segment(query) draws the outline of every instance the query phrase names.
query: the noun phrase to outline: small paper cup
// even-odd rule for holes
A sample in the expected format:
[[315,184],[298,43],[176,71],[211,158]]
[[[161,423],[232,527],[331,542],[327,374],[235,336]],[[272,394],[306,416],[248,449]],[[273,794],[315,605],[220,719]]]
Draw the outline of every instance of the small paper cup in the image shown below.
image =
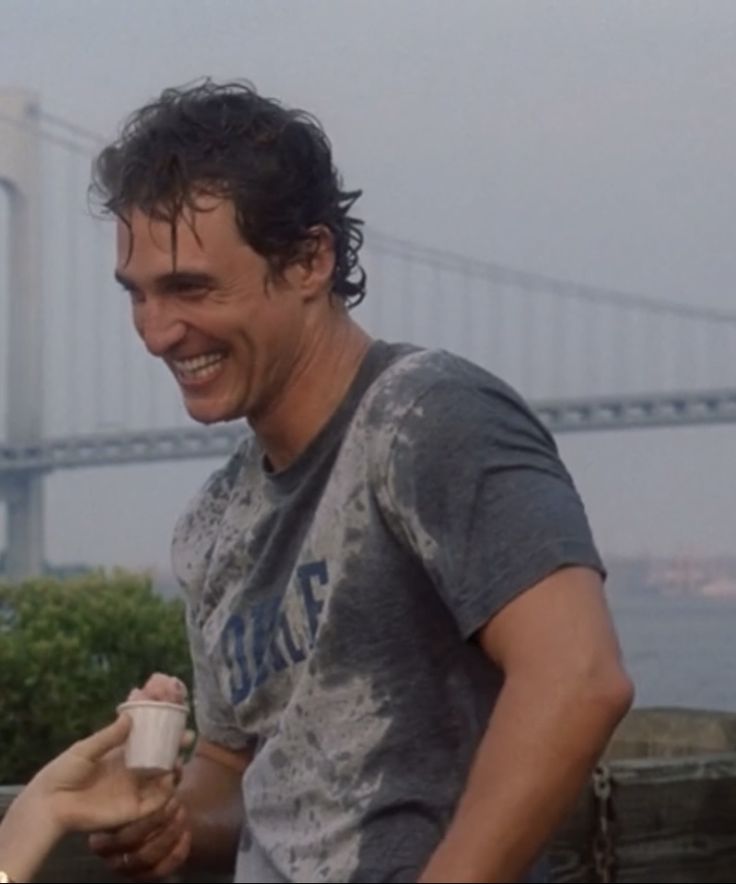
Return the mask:
[[127,767],[144,773],[153,774],[172,770],[177,760],[188,715],[188,707],[166,702],[141,700],[123,703],[118,708],[118,713],[126,713],[132,720],[132,726],[125,745],[125,759]]

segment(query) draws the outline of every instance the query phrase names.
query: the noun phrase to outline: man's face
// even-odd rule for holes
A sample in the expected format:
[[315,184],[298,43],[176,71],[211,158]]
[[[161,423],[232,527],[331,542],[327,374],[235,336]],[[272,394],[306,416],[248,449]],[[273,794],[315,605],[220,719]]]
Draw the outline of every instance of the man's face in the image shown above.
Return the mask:
[[131,229],[118,220],[116,277],[130,293],[134,325],[150,353],[164,360],[178,382],[189,414],[202,423],[257,416],[278,396],[297,359],[305,332],[305,300],[299,272],[287,269],[282,278],[271,277],[266,260],[243,241],[236,226],[232,202],[203,196],[196,211],[186,209],[176,226],[177,245],[174,257],[170,222],[154,219],[135,208],[126,217]]

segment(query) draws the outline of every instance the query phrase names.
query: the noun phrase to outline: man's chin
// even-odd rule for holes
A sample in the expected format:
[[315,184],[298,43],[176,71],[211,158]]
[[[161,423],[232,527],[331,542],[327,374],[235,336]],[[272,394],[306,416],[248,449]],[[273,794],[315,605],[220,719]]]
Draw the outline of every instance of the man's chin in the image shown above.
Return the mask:
[[195,422],[205,425],[214,425],[212,424],[231,422],[240,419],[240,415],[232,411],[225,409],[207,408],[199,407],[195,404],[190,405],[185,402],[185,406],[188,414]]

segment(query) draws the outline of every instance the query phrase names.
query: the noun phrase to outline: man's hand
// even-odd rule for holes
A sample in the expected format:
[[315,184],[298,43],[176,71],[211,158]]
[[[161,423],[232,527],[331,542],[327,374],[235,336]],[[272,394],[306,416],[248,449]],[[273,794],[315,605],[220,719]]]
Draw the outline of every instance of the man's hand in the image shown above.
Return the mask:
[[112,870],[143,880],[155,880],[165,878],[181,867],[188,858],[192,841],[191,823],[186,809],[179,799],[174,796],[164,807],[147,817],[112,832],[100,832],[92,835],[89,841],[90,849],[105,860]]
[[174,798],[162,809],[142,820],[113,832],[100,832],[90,837],[90,849],[104,859],[111,869],[137,879],[150,881],[166,877],[186,863],[203,866],[212,870],[232,871],[243,818],[241,779],[250,757],[248,752],[235,752],[200,738],[188,763],[184,765],[182,778]]

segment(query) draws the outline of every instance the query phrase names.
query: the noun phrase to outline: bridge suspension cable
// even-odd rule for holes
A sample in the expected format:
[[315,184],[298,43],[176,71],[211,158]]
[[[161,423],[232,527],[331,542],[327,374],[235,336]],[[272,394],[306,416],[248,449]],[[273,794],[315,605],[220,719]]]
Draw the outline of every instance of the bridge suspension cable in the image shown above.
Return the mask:
[[65,130],[72,135],[83,138],[92,142],[98,147],[104,146],[108,141],[102,135],[84,127],[82,127],[60,116],[49,113],[43,110],[39,110],[39,119],[46,122],[51,125]]
[[[467,277],[480,277],[501,284],[512,285],[522,289],[538,291],[542,294],[626,308],[634,308],[650,314],[664,314],[679,318],[718,323],[736,324],[736,311],[696,306],[666,299],[659,299],[595,285],[583,284],[535,272],[524,271],[494,262],[470,257],[453,251],[418,244],[402,238],[390,236],[367,225],[365,246],[370,250],[405,259],[441,270],[460,272]],[[39,119],[63,129],[72,136],[90,141],[91,145],[83,145],[77,140],[31,126],[27,123],[0,113],[0,121],[30,132],[51,143],[92,159],[99,148],[108,142],[103,136],[54,114],[39,110]]]
[[543,294],[624,308],[631,308],[654,314],[666,314],[692,320],[736,324],[736,311],[721,310],[716,308],[700,307],[664,299],[657,299],[604,287],[573,282],[539,273],[520,270],[493,262],[469,257],[452,251],[419,245],[411,241],[386,235],[372,228],[366,228],[366,244],[369,249],[401,259],[410,260],[439,269],[485,279],[501,285],[509,285]]

